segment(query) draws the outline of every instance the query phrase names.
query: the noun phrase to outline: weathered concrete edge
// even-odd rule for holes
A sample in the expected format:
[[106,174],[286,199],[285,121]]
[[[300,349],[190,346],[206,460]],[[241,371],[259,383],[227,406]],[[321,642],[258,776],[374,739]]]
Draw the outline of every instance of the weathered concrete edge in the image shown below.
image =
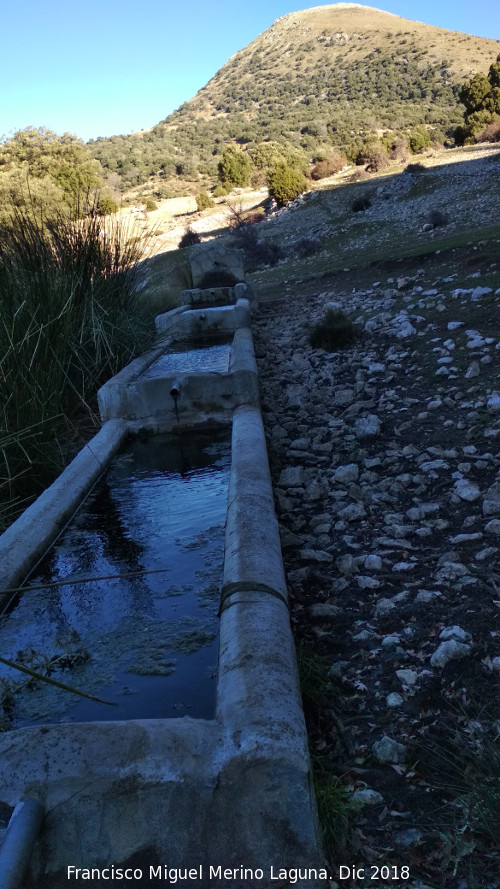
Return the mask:
[[[230,423],[233,408],[240,404],[259,404],[258,375],[251,333],[248,327],[237,327],[233,332],[228,373],[196,372],[171,372],[162,377],[154,378],[143,378],[139,375],[145,369],[133,362],[135,373],[131,372],[124,376],[123,372],[112,378],[98,393],[101,420],[108,421],[113,418],[124,418],[136,427],[164,432],[180,426],[192,427],[212,421]],[[177,402],[171,397],[174,385],[178,393]]]
[[[297,859],[319,862],[321,858],[318,820],[313,789],[307,734],[302,706],[296,658],[289,616],[287,592],[261,413],[258,407],[246,405],[236,408],[233,418],[232,460],[226,524],[226,540],[223,589],[229,593],[224,596],[221,615],[217,699],[217,718],[227,742],[218,749],[222,759],[230,749],[232,761],[261,762],[276,776],[277,791],[272,804],[279,809],[286,799],[286,830],[297,839]],[[271,807],[271,797],[261,791],[259,805],[262,812]],[[255,836],[256,844],[265,847],[264,838]]]
[[234,305],[226,306],[190,309],[186,306],[182,306],[165,313],[158,315],[155,319],[155,325],[158,332],[168,334],[172,342],[185,338],[192,338],[201,333],[207,333],[213,330],[232,332],[239,327],[249,327],[251,318],[250,305],[248,298],[240,297]]
[[58,536],[67,520],[80,505],[85,495],[107,466],[111,458],[121,445],[130,429],[124,420],[110,420],[82,449],[51,485],[37,499],[0,537],[0,602],[9,597],[8,591],[24,580],[38,558],[42,556]]

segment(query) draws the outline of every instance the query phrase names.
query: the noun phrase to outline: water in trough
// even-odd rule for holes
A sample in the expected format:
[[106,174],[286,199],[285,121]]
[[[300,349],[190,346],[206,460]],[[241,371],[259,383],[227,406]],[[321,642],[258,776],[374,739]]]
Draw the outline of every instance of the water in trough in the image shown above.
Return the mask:
[[[230,466],[230,431],[225,430],[206,435],[199,432],[134,439],[112,462],[107,471],[31,579],[24,593],[0,627],[0,650],[4,657],[44,670],[51,664],[54,678],[116,703],[116,707],[95,703],[37,682],[33,687],[17,672],[0,664],[0,702],[3,695],[6,718],[14,728],[36,723],[173,717],[187,715],[209,719],[214,713],[217,664],[218,606],[223,564],[225,515]],[[35,589],[30,588],[71,578],[86,582]],[[88,579],[118,574],[106,580]]]

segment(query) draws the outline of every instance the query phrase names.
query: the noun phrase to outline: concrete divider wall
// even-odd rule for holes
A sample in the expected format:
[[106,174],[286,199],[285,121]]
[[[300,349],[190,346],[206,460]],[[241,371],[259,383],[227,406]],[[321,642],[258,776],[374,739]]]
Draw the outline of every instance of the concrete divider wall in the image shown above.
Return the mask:
[[94,483],[105,470],[111,458],[121,446],[129,431],[128,424],[122,419],[114,419],[104,424],[102,428],[80,452],[49,488],[44,491],[0,537],[0,605],[10,598],[9,589],[22,583],[38,559],[42,557],[58,536],[71,516],[78,508]]

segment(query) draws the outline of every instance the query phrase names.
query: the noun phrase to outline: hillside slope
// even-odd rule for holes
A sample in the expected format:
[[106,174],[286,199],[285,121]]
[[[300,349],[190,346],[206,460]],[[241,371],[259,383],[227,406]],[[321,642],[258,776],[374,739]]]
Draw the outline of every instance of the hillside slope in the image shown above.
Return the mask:
[[443,138],[445,131],[461,122],[463,109],[456,94],[462,81],[476,71],[486,72],[500,51],[499,41],[448,31],[357,4],[341,3],[294,12],[281,18],[246,47],[236,53],[194,97],[150,131],[96,141],[91,150],[109,172],[118,173],[126,187],[146,182],[149,176],[158,175],[164,180],[179,178],[196,182],[202,176],[216,176],[217,164],[226,142],[233,141],[248,147],[265,140],[288,142],[304,151],[309,158],[333,145],[343,147],[358,134],[386,128],[398,130],[424,123],[438,128],[436,136]]

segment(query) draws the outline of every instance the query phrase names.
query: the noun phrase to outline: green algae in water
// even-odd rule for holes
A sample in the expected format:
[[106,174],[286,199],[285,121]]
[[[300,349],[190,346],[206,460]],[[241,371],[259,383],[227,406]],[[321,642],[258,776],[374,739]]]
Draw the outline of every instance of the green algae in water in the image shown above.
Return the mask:
[[193,631],[183,632],[173,639],[171,644],[174,649],[182,652],[185,654],[190,654],[197,651],[201,648],[212,642],[216,637],[216,633],[208,633],[201,630],[193,630]]

